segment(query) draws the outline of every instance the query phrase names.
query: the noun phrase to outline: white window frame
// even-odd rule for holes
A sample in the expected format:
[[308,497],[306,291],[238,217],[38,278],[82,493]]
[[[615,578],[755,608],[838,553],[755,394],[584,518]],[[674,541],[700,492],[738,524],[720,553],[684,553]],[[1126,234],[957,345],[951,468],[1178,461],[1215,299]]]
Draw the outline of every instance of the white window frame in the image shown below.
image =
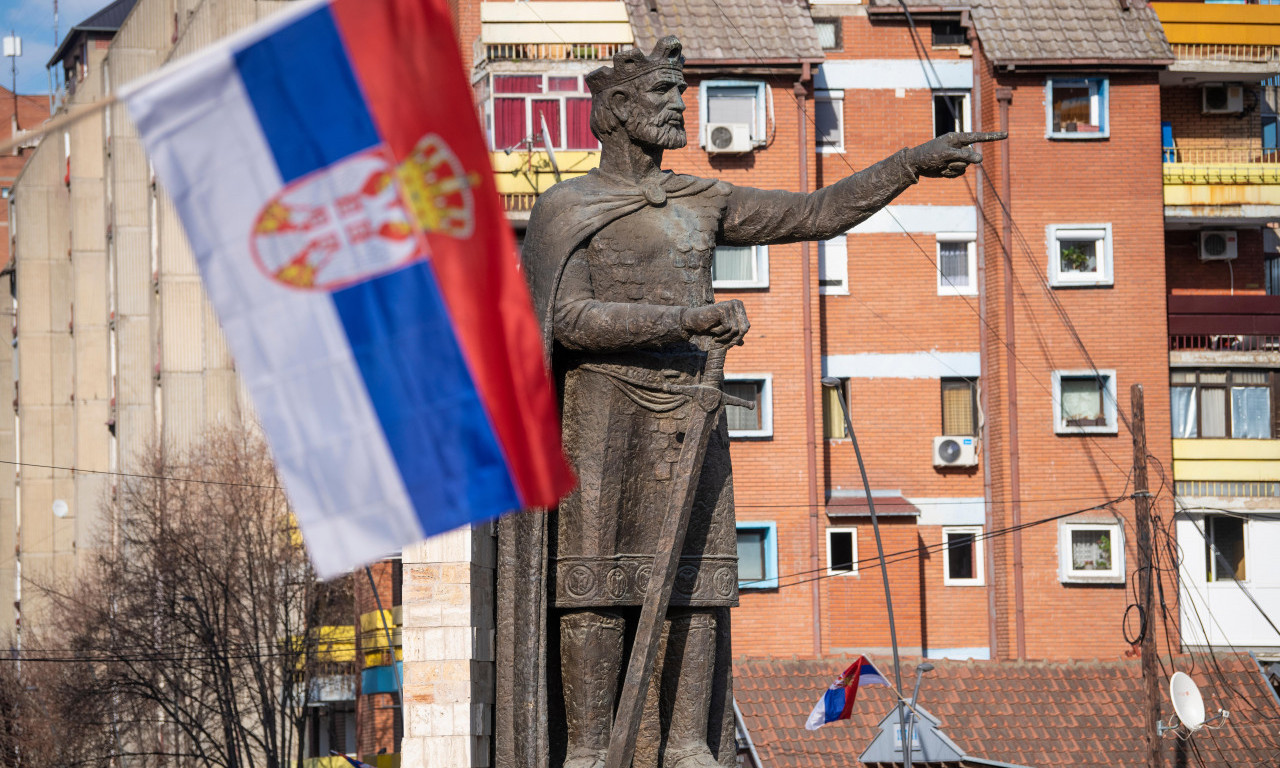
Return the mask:
[[[1080,521],[1062,520],[1059,525],[1058,547],[1059,551],[1059,579],[1061,583],[1125,583],[1125,545],[1123,525],[1117,521]],[[1072,566],[1072,543],[1071,532],[1076,531],[1097,531],[1106,530],[1111,538],[1112,568],[1107,571],[1089,571],[1075,570]]]
[[[970,131],[972,126],[970,89],[945,89],[932,91],[932,96],[953,96],[958,95],[963,96],[960,115],[962,127],[960,131]],[[937,125],[937,104],[936,99],[931,98],[931,110],[932,120],[931,129]]]
[[[558,143],[551,148],[556,151],[589,152],[600,152],[602,148],[597,138],[597,147],[593,149],[583,148],[567,149],[567,112],[566,99],[571,98],[591,98],[590,90],[585,85],[583,74],[570,72],[542,72],[542,93],[497,93],[494,80],[490,81],[488,98],[485,104],[489,151],[498,152],[509,148],[495,146],[496,131],[493,121],[495,99],[524,98],[525,123],[531,132],[524,140],[534,140],[533,152],[547,152],[546,148],[541,146],[541,120],[535,126],[532,117],[532,100],[558,101],[560,133]],[[576,78],[578,82],[578,92],[560,91],[553,92],[549,90],[549,78]],[[494,72],[490,77],[515,76],[530,76],[537,73],[513,72]],[[523,150],[522,146],[511,151]]]
[[[858,540],[856,527],[827,527],[826,532],[826,555],[827,575],[832,576],[849,576],[858,574]],[[852,547],[851,552],[852,566],[851,570],[837,570],[832,568],[831,551],[832,553],[831,538],[833,533],[848,533],[851,537]]]
[[739,589],[764,590],[778,588],[778,558],[777,527],[775,521],[737,521],[735,527],[735,557],[736,555],[736,532],[742,530],[765,531],[764,546],[764,579],[745,581],[739,579]]
[[729,429],[729,438],[772,438],[773,434],[772,403],[772,373],[735,373],[725,375],[723,379],[727,382],[737,381],[742,382],[757,382],[761,383],[759,404],[761,428],[756,430],[741,430]]
[[755,277],[750,280],[741,280],[713,279],[712,284],[713,289],[723,290],[765,289],[769,288],[769,269],[768,246],[762,245],[752,246],[727,246],[731,247],[744,247],[754,249],[754,265]]
[[[817,242],[819,268],[818,273],[820,295],[849,295],[847,235],[841,234],[833,238]],[[838,285],[822,285],[822,280],[840,280]]]
[[[939,232],[936,236],[936,250],[937,296],[978,296],[978,285],[976,246],[976,232]],[[970,286],[955,286],[944,278],[941,268],[941,245],[945,242],[968,242],[968,252],[967,266],[970,277]]]
[[756,89],[755,106],[755,123],[751,129],[752,143],[754,147],[764,146],[767,141],[768,119],[772,112],[772,108],[769,90],[765,81],[751,80],[717,79],[700,82],[698,90],[699,118],[699,146],[705,150],[709,140],[707,128],[708,120],[708,92],[717,88],[739,88],[752,87]]
[[817,133],[816,110],[816,102],[825,101],[833,104],[838,126],[839,143],[834,146],[817,145],[816,136],[815,141],[818,154],[843,154],[845,150],[844,119],[843,108],[844,90],[814,90],[815,113],[814,132]]
[[[1110,120],[1109,111],[1109,77],[1047,77],[1045,83],[1045,104],[1046,114],[1045,137],[1051,139],[1078,140],[1109,139]],[[1053,100],[1052,93],[1055,81],[1059,83],[1068,83],[1077,84],[1082,81],[1087,83],[1090,91],[1091,113],[1091,123],[1096,121],[1099,126],[1098,132],[1073,132],[1053,130]]]
[[[1046,243],[1048,255],[1048,276],[1050,285],[1054,287],[1087,287],[1110,286],[1114,285],[1112,224],[1108,223],[1085,223],[1081,224],[1051,224],[1046,227]],[[1061,267],[1061,240],[1069,239],[1095,240],[1097,244],[1097,269],[1090,273],[1062,272]]]
[[[943,580],[944,586],[981,586],[985,584],[984,575],[983,526],[944,526],[941,530],[943,549]],[[947,544],[947,534],[973,534],[973,559],[975,576],[971,578],[951,578],[950,573],[950,548]]]
[[[1054,432],[1060,435],[1083,434],[1117,434],[1117,402],[1116,395],[1117,389],[1115,369],[1072,369],[1053,371],[1051,375],[1053,404],[1052,408]],[[1105,378],[1102,394],[1103,413],[1107,423],[1097,426],[1069,426],[1064,424],[1062,414],[1062,399],[1061,382],[1063,378],[1099,378]]]

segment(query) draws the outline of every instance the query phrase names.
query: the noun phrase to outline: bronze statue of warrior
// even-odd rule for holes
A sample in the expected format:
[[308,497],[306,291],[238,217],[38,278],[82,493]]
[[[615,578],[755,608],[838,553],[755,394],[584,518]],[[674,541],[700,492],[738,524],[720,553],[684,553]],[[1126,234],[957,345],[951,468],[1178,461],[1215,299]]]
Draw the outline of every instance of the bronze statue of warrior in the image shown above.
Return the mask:
[[[603,768],[629,635],[654,575],[651,570],[680,452],[710,347],[742,342],[749,326],[741,301],[716,302],[710,278],[715,246],[787,243],[830,238],[859,223],[924,176],[958,176],[981,156],[967,145],[1000,138],[1003,134],[949,134],[893,156],[813,194],[760,190],[661,170],[663,151],[685,146],[683,61],[679,40],[667,36],[647,55],[628,49],[586,77],[593,96],[591,127],[603,146],[599,169],[556,185],[540,197],[531,215],[522,258],[544,334],[545,351],[561,396],[564,446],[580,482],[555,511],[506,517],[499,526],[495,748],[499,768]],[[708,441],[671,596],[664,638],[647,696],[634,765],[671,768],[714,768],[735,764],[728,610],[737,603],[736,539],[727,424],[722,412]]]

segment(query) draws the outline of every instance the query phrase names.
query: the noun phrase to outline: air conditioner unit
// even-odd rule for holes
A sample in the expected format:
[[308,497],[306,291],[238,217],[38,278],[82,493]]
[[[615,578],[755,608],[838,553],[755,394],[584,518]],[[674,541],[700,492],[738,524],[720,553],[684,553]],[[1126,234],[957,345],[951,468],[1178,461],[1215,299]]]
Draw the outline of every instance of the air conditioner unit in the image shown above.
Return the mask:
[[933,447],[933,466],[938,467],[968,467],[977,465],[976,438],[968,436],[940,436],[934,438]]
[[707,141],[706,152],[711,153],[735,153],[740,154],[750,152],[752,148],[749,124],[730,123],[722,124],[709,123],[706,128],[707,132]]
[[1200,261],[1207,261],[1232,260],[1237,258],[1237,232],[1233,230],[1206,230],[1200,232]]
[[1202,113],[1207,114],[1220,114],[1239,113],[1243,111],[1243,86],[1217,83],[1218,84],[1205,84],[1202,89]]

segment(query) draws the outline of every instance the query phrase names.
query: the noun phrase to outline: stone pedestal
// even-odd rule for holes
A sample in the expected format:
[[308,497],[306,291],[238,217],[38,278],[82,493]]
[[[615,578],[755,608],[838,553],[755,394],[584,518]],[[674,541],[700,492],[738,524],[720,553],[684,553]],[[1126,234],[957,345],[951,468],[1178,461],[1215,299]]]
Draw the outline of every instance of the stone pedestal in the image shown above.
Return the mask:
[[444,534],[403,551],[403,587],[404,735],[401,751],[403,768],[453,767],[490,768],[494,695],[494,569],[496,544],[491,523]]

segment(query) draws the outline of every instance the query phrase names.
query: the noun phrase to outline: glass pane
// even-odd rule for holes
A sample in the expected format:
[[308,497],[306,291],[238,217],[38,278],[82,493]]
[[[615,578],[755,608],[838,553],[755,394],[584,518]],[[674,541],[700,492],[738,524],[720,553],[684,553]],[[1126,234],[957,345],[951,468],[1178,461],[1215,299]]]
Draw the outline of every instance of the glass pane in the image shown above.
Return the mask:
[[1176,387],[1171,387],[1172,430],[1174,438],[1198,438],[1195,387]]
[[737,546],[739,581],[745,582],[762,580],[766,578],[765,540],[767,531],[756,529],[737,529]]
[[1268,384],[1268,373],[1265,371],[1235,371],[1231,373],[1231,380],[1233,384],[1238,386],[1249,385],[1255,385],[1262,386]]
[[1091,124],[1090,91],[1088,84],[1082,81],[1055,81],[1052,85],[1052,100],[1053,132],[1075,132],[1088,129]]
[[1205,517],[1206,535],[1206,561],[1208,565],[1208,580],[1213,581],[1230,581],[1234,578],[1240,580],[1247,579],[1244,534],[1244,519],[1222,515]]
[[971,287],[971,280],[968,257],[969,242],[956,242],[940,241],[938,245],[939,251],[939,267],[942,277],[941,285],[944,287],[961,288]]
[[1226,384],[1228,373],[1224,371],[1216,371],[1212,372],[1200,372],[1199,379],[1201,383],[1213,383]]
[[578,77],[548,77],[548,90],[552,92],[579,92]]
[[759,400],[761,384],[755,381],[725,381],[722,388],[726,394],[744,400],[755,402],[757,406],[754,410],[735,405],[727,405],[725,409],[729,430],[749,430],[753,431],[761,429],[760,422],[761,409]]
[[493,120],[494,150],[501,150],[518,147],[528,136],[526,121],[526,100],[522,98],[494,98],[493,103]]
[[1071,556],[1072,570],[1081,571],[1108,571],[1112,569],[1111,537],[1108,530],[1071,530]]
[[934,136],[941,136],[950,132],[958,132],[964,130],[963,125],[964,118],[963,113],[964,96],[960,94],[940,94],[934,96]]
[[1059,271],[1063,273],[1094,273],[1098,271],[1097,260],[1098,241],[1094,240],[1064,239],[1059,237]]
[[542,75],[495,75],[493,82],[494,93],[542,93]]
[[946,536],[948,577],[952,579],[971,579],[976,578],[974,557],[975,543],[975,536],[971,533],[947,533]]
[[1061,407],[1063,423],[1068,426],[1106,426],[1101,387],[1101,382],[1095,378],[1075,378],[1063,377],[1060,382],[1061,396]]
[[819,272],[819,286],[827,288],[845,288],[847,279],[847,248],[845,236],[841,235],[829,240],[822,240],[817,242],[817,249]]
[[847,435],[843,414],[840,404],[841,390],[834,388],[823,387],[823,411],[824,439],[845,439]]
[[814,104],[814,110],[815,130],[818,147],[839,147],[842,140],[839,111],[843,104],[842,100],[822,99],[815,99]]
[[853,532],[847,531],[834,531],[828,533],[829,553],[828,551],[829,569],[835,571],[853,571]]
[[708,94],[708,123],[738,123],[752,126],[751,135],[756,138],[755,119],[757,90],[753,87],[712,87]]
[[817,31],[820,44],[823,50],[831,50],[837,48],[838,30],[838,20],[834,19],[814,19],[814,26]]
[[712,281],[727,281],[752,282],[756,281],[754,246],[718,246],[714,252],[712,268]]
[[976,431],[974,422],[972,386],[967,382],[944,382],[942,386],[943,414],[943,435],[973,435]]
[[550,140],[552,148],[563,147],[560,126],[560,100],[532,100],[532,131],[535,136],[535,147],[544,147],[543,132],[544,124]]
[[1196,383],[1196,373],[1193,371],[1175,371],[1171,373],[1171,383],[1178,384],[1183,383],[1188,384],[1192,384]]
[[1200,392],[1201,418],[1201,438],[1222,438],[1227,436],[1226,425],[1227,412],[1226,407],[1226,390],[1222,388],[1202,388]]
[[1232,405],[1232,438],[1268,439],[1271,437],[1271,416],[1270,389],[1263,387],[1233,387],[1231,391]]

